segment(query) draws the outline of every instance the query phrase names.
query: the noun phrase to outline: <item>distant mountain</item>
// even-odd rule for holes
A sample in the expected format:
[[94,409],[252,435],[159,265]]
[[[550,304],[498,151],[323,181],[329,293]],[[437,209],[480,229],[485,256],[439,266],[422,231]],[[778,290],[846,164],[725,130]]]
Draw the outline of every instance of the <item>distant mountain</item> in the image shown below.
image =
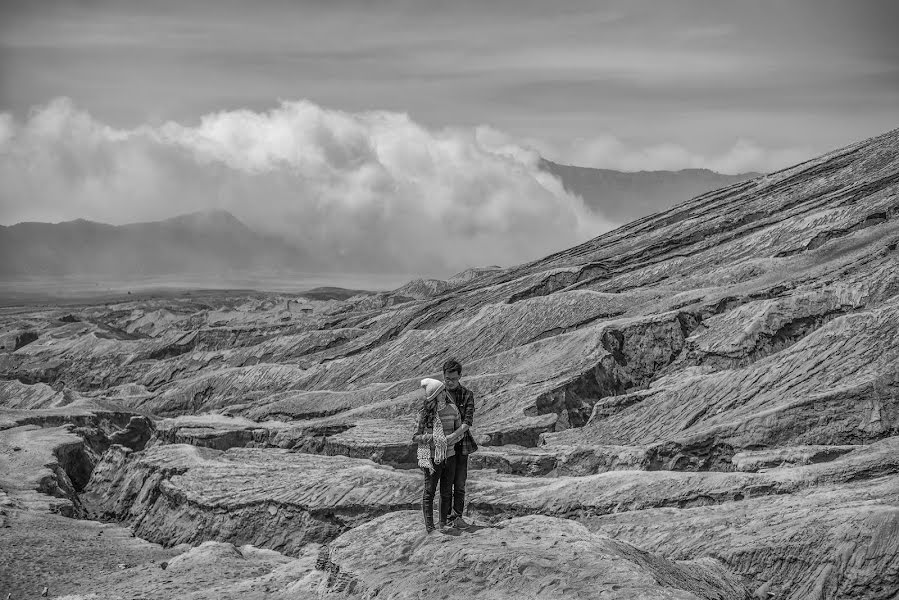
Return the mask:
[[330,300],[344,301],[353,297],[370,296],[376,293],[365,290],[352,289],[330,286],[321,286],[305,291],[300,294],[301,296],[311,300],[327,301]]
[[[213,210],[182,215],[162,221],[138,223],[116,226],[80,219],[56,224],[30,222],[0,227],[0,278],[86,276],[127,279],[137,277],[190,274],[219,275],[252,270],[314,272],[324,267],[319,257],[308,255],[282,238],[256,232],[226,211]],[[616,223],[625,223],[666,209],[703,193],[755,177],[755,173],[729,176],[702,169],[675,171],[648,171],[634,173],[570,166],[541,160],[540,168],[560,178],[565,188],[583,198],[588,207]],[[410,282],[401,291],[414,298],[430,297],[461,285],[491,269],[476,269],[446,280],[423,280]]]
[[280,238],[255,232],[226,211],[215,210],[184,215],[161,221],[114,226],[80,219],[61,223],[22,223],[0,228],[0,253],[5,258],[0,264],[0,277],[59,276],[97,275],[107,277],[132,277],[196,273],[213,274],[254,269],[280,269],[303,270],[305,261],[301,251]]
[[450,277],[449,280],[453,285],[457,286],[466,283],[482,276],[488,274],[501,270],[502,267],[495,265],[484,267],[473,267],[465,270]]
[[675,205],[707,192],[757,177],[759,173],[747,173],[735,175],[724,175],[705,169],[688,169],[677,171],[651,171],[629,172],[564,165],[541,159],[540,168],[560,178],[565,189],[582,197],[590,209],[617,223],[627,223],[642,217],[668,209]]
[[390,296],[420,299],[430,298],[460,287],[478,278],[501,270],[500,266],[490,266],[486,267],[473,267],[452,276],[448,280],[419,278],[411,281],[389,293]]

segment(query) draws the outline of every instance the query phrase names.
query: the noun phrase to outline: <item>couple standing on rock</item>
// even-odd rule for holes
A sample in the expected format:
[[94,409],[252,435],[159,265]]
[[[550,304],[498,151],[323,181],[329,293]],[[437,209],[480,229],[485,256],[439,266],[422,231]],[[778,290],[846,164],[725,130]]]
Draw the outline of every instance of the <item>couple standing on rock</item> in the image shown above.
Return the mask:
[[440,512],[438,527],[441,531],[450,526],[463,529],[468,526],[462,518],[468,469],[468,459],[470,454],[478,449],[470,431],[474,412],[474,394],[459,383],[463,366],[453,359],[443,364],[443,382],[436,379],[427,378],[420,381],[425,395],[413,441],[418,444],[417,458],[424,475],[424,488],[422,506],[425,528],[428,534],[434,530],[433,506],[435,493],[439,483],[440,495]]

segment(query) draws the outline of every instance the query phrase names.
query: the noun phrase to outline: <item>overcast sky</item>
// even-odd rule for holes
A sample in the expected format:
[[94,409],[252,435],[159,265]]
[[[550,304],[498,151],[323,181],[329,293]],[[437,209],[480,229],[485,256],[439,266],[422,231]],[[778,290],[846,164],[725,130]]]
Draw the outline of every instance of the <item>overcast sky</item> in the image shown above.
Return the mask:
[[278,100],[306,99],[326,107],[354,111],[377,109],[405,112],[427,126],[488,124],[520,138],[534,138],[562,147],[574,140],[611,134],[642,146],[676,142],[704,155],[718,153],[744,137],[770,148],[805,145],[817,152],[899,126],[899,39],[895,32],[899,12],[894,1],[789,0],[537,1],[524,0],[426,1],[340,1],[124,0],[115,2],[30,0],[6,3],[0,33],[0,108],[18,115],[57,96],[66,96],[98,118],[119,127],[164,120],[195,121],[210,111],[239,108],[268,109]]
[[[723,172],[768,171],[899,126],[899,10],[893,1],[781,0],[548,1],[544,0],[354,1],[121,0],[31,0],[0,3],[0,175],[10,176],[31,164],[31,180],[0,188],[0,223],[85,216],[115,222],[159,216],[173,206],[151,208],[156,176],[173,177],[166,150],[190,151],[206,170],[209,162],[253,164],[254,157],[234,158],[248,144],[265,153],[288,137],[324,151],[329,177],[334,174],[333,151],[352,157],[360,145],[375,149],[370,165],[387,169],[387,187],[408,185],[416,163],[392,167],[376,155],[385,142],[428,146],[451,137],[457,145],[442,176],[449,181],[479,153],[515,157],[520,164],[497,163],[505,176],[541,180],[521,152],[535,151],[559,162],[631,170],[706,167]],[[103,157],[102,167],[58,154],[64,145],[76,158],[85,144]],[[73,184],[92,199],[78,203],[56,197]],[[208,195],[232,198],[228,207],[239,204],[235,190],[218,188]],[[586,228],[575,205],[563,217]],[[120,191],[129,184],[141,188],[126,203]],[[362,185],[382,205],[387,191]],[[123,143],[134,164],[119,165]],[[433,177],[415,192],[435,193]],[[372,111],[382,111],[381,125],[373,125]],[[301,151],[294,148],[285,162],[293,164]],[[387,120],[399,128],[389,132],[382,126]],[[351,146],[343,136],[355,126]],[[294,129],[288,134],[276,131],[279,124]]]

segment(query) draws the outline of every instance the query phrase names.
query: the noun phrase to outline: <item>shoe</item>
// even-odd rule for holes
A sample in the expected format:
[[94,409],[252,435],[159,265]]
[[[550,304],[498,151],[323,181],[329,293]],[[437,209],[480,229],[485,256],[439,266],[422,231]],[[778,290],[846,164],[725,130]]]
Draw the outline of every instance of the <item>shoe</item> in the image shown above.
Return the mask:
[[459,529],[468,529],[469,525],[463,518],[461,515],[454,518],[452,522],[452,527]]
[[448,528],[447,527],[447,522],[442,520],[440,521],[439,521],[437,525],[437,529],[442,532],[443,531]]

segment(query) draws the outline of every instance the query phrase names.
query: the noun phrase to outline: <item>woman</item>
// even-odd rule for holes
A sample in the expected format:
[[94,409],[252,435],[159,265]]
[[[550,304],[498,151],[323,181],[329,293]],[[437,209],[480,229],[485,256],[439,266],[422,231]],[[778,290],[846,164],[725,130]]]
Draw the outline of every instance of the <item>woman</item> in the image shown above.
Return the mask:
[[418,463],[424,473],[424,487],[422,507],[426,532],[434,531],[433,508],[434,495],[439,482],[440,489],[440,513],[438,527],[443,530],[450,512],[452,501],[452,489],[455,472],[455,450],[454,443],[448,443],[447,437],[453,440],[453,433],[462,426],[461,416],[454,403],[449,400],[442,381],[427,378],[420,381],[426,395],[419,413],[417,430],[413,436],[413,441],[418,444]]

